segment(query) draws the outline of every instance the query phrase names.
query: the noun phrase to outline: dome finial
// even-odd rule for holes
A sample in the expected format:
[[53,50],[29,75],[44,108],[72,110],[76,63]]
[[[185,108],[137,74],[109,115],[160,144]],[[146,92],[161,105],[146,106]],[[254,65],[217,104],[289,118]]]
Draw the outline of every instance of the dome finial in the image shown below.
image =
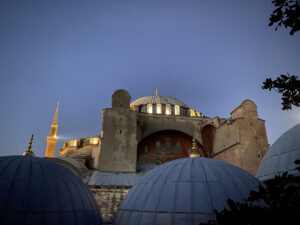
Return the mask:
[[27,149],[23,154],[23,156],[35,156],[34,152],[32,150],[31,152],[33,141],[33,136],[35,135],[32,134],[29,144]]
[[156,86],[156,96],[158,96],[158,88]]
[[196,139],[193,137],[192,142],[192,148],[189,153],[189,156],[192,157],[200,157],[199,153],[197,153],[198,147]]

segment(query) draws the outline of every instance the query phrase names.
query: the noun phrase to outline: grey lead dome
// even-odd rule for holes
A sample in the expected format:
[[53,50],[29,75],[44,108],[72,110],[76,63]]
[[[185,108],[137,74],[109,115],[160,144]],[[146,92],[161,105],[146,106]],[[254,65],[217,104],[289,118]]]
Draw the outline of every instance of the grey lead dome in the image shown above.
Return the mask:
[[202,222],[206,222],[215,218],[214,209],[223,210],[227,205],[228,198],[241,202],[246,201],[251,190],[257,190],[260,183],[260,181],[245,171],[237,167],[227,163],[207,158],[197,157],[193,158],[185,158],[171,161],[155,168],[138,181],[136,185],[131,189],[121,204],[115,217],[114,225],[160,225],[180,225],[184,224],[189,225],[198,225]]
[[262,162],[260,163],[256,177],[263,181],[268,180],[274,178],[275,175],[280,174],[284,172],[288,172],[288,173],[296,176],[300,176],[300,172],[295,169],[297,167],[294,161],[300,158],[300,124],[298,124],[290,129],[277,139],[267,152],[263,158]]
[[175,98],[167,96],[145,96],[147,97],[143,97],[136,100],[131,103],[130,106],[135,106],[151,104],[164,104],[177,105],[181,107],[188,108],[189,108],[187,105]]
[[44,158],[25,156],[9,156],[5,157],[0,157],[0,224],[3,225],[68,225],[102,225],[102,219],[96,202],[92,194],[86,185],[72,172],[66,168]]

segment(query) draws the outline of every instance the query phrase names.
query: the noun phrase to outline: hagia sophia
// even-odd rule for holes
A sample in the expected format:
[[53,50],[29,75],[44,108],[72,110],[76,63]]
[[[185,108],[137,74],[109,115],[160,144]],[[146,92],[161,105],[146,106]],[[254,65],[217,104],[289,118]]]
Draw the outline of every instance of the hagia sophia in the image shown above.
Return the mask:
[[57,106],[51,126],[44,158],[35,157],[32,148],[32,139],[23,156],[12,156],[0,157],[0,224],[74,224],[155,225],[197,225],[215,219],[214,209],[221,210],[228,207],[227,202],[229,198],[239,202],[245,202],[251,190],[258,190],[259,185],[284,172],[300,177],[300,173],[295,168],[294,161],[300,158],[300,123],[286,132],[269,148],[264,120],[259,118],[256,104],[250,100],[246,100],[232,110],[228,118],[208,117],[173,97],[157,95],[142,97],[133,101],[128,91],[120,89],[113,92],[111,108],[102,109],[102,124],[101,133],[91,137],[66,141],[55,157],[55,149],[57,140],[59,104]]

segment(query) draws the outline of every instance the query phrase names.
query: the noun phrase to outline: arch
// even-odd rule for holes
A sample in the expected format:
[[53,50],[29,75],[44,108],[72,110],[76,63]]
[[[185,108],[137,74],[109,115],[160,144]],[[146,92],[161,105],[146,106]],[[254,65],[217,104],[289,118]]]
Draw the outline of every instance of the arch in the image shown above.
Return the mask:
[[162,105],[160,104],[156,104],[156,113],[158,114],[162,114]]
[[144,138],[152,134],[160,131],[169,130],[174,130],[179,131],[196,138],[198,142],[202,143],[201,131],[200,133],[199,130],[199,121],[195,120],[187,121],[184,122],[180,120],[175,120],[171,118],[161,117],[150,117],[146,116],[148,117],[140,117],[138,120],[138,142],[142,140]]
[[166,104],[165,114],[167,115],[171,115],[171,105],[170,104]]
[[147,107],[147,113],[152,114],[153,112],[153,108],[152,104],[148,104]]
[[179,105],[175,105],[174,110],[175,108],[175,115],[180,115],[180,106]]
[[[192,141],[193,137],[183,132],[175,130],[165,130],[153,133],[142,139],[139,143],[137,149],[137,168],[144,168],[143,164],[160,164],[169,161],[185,157],[189,157],[189,153],[192,146]],[[199,147],[198,152],[201,156],[205,156],[203,153],[203,148],[199,141],[197,141]],[[145,147],[147,148],[147,152],[145,152]]]

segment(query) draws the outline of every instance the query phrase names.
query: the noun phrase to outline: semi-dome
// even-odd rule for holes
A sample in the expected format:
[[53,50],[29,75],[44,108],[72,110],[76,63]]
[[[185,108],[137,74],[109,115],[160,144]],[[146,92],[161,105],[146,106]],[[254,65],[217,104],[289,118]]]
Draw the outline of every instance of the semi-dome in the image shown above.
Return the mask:
[[25,156],[6,156],[0,158],[0,225],[12,225],[16,224],[21,225],[38,225],[42,224],[47,225],[71,225],[75,224],[80,225],[87,224],[98,225],[102,224],[102,218],[96,202],[92,194],[86,185],[72,172],[66,168],[51,161],[44,158]]
[[300,124],[298,124],[290,129],[277,139],[267,152],[261,162],[259,166],[258,171],[256,177],[261,180],[268,180],[274,178],[275,175],[280,174],[284,172],[298,176],[300,176],[300,172],[295,169],[297,167],[294,161],[300,158]]
[[151,104],[164,104],[177,105],[181,107],[188,108],[189,108],[186,104],[175,98],[167,96],[145,96],[147,97],[143,97],[136,100],[131,103],[130,106],[137,106]]
[[176,160],[160,165],[149,172],[137,182],[129,192],[121,204],[115,217],[114,225],[140,225],[144,224],[151,225],[156,225],[160,224],[169,225],[180,225],[184,224],[191,225],[199,225],[215,218],[214,209],[223,210],[227,205],[227,200],[230,198],[235,201],[242,202],[246,201],[251,190],[257,190],[260,183],[258,179],[241,169],[228,163],[207,158],[197,157],[193,158],[185,158]]

